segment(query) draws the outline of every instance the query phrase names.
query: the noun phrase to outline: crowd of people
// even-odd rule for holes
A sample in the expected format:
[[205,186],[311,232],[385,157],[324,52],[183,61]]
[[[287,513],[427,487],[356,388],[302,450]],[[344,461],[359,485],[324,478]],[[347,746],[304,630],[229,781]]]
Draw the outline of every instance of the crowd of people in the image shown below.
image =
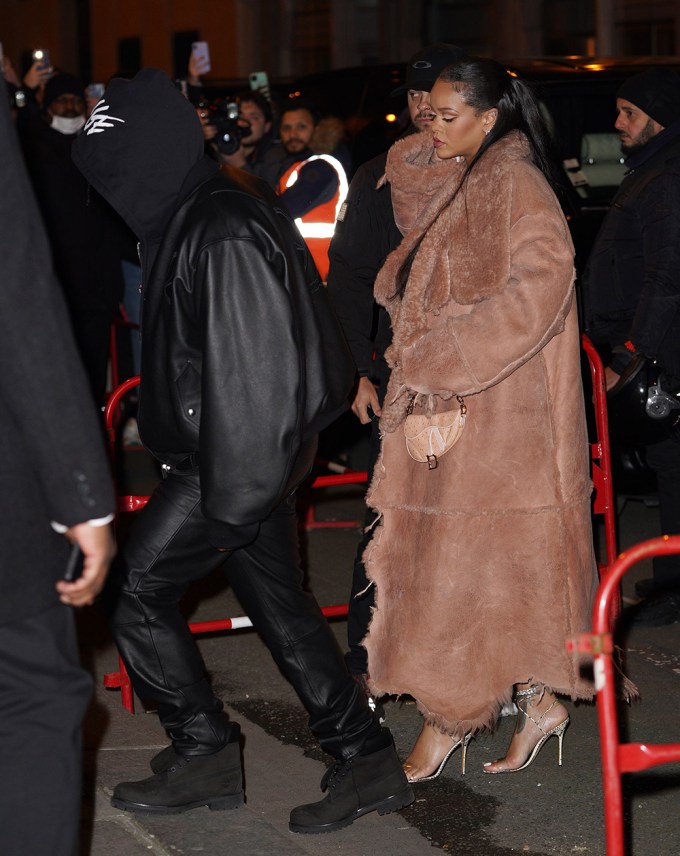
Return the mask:
[[[179,604],[188,585],[219,566],[308,713],[309,726],[334,763],[323,782],[324,799],[291,810],[290,830],[309,833],[338,830],[373,810],[384,814],[413,802],[413,784],[437,777],[457,749],[464,768],[469,742],[511,711],[518,719],[506,756],[483,767],[490,774],[524,771],[552,736],[561,747],[570,719],[566,699],[592,699],[594,686],[564,642],[588,627],[597,578],[591,523],[591,491],[579,335],[584,326],[601,350],[613,394],[640,359],[658,362],[671,391],[680,381],[679,165],[680,77],[663,68],[634,75],[618,91],[616,124],[629,170],[602,228],[583,279],[585,318],[578,319],[572,239],[560,203],[562,180],[540,105],[528,85],[493,60],[468,56],[455,45],[435,43],[411,56],[398,97],[406,96],[411,127],[387,152],[353,172],[340,123],[298,98],[278,110],[258,91],[238,95],[237,145],[225,147],[192,58],[184,95],[162,71],[144,68],[132,79],[114,77],[91,104],[78,78],[35,61],[20,81],[5,59],[2,139],[22,181],[30,175],[42,222],[29,192],[23,206],[2,209],[6,220],[25,210],[36,244],[2,249],[15,295],[2,322],[21,324],[37,301],[50,308],[49,322],[62,322],[66,354],[26,354],[35,374],[74,358],[64,303],[91,389],[51,390],[73,409],[91,410],[105,398],[110,323],[122,299],[141,326],[139,430],[142,442],[162,467],[163,479],[120,549],[101,602],[137,694],[153,704],[171,743],[151,760],[152,776],[115,786],[112,805],[134,812],[180,813],[200,806],[233,809],[244,801],[240,730],[215,694]],[[301,579],[294,494],[313,466],[319,434],[348,407],[372,432],[366,530],[354,566],[345,656]],[[94,450],[75,449],[69,477],[55,472],[24,526],[46,535],[49,586],[42,580],[38,611],[56,611],[52,635],[60,634],[66,606],[90,602],[101,589],[113,549],[107,527],[111,512],[108,480],[94,440]],[[648,448],[657,474],[663,531],[680,534],[680,456],[677,435]],[[403,761],[375,706],[375,697],[411,695],[424,718],[420,736]],[[677,561],[659,563],[643,620],[680,620]],[[31,419],[31,372],[17,390],[0,388],[4,427]],[[82,583],[57,582],[64,546],[54,528],[80,543],[87,560]],[[21,476],[41,474],[46,454],[31,430],[22,440]],[[36,612],[22,606],[23,615],[0,613],[0,640],[11,649]],[[64,739],[74,739],[87,689],[70,650],[74,694]],[[61,500],[73,482],[85,516]],[[77,818],[73,773],[68,806],[57,809]],[[15,329],[1,344],[25,348]],[[22,153],[14,141],[9,101]],[[92,419],[81,429],[92,439]]]

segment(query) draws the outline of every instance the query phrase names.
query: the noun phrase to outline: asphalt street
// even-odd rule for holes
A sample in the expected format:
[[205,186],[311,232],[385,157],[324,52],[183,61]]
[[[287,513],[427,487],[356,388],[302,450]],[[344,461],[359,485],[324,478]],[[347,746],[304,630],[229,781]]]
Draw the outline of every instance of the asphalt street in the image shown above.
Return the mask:
[[[319,783],[328,762],[307,730],[305,713],[254,631],[244,630],[201,637],[199,643],[214,685],[235,719],[243,723],[247,802],[242,809],[216,813],[203,808],[178,816],[140,816],[111,809],[108,798],[117,781],[146,777],[150,757],[167,742],[156,718],[138,702],[133,716],[121,707],[119,691],[103,688],[103,675],[117,668],[116,654],[98,606],[79,614],[82,655],[95,678],[95,693],[85,726],[86,765],[82,853],[100,856],[194,853],[219,854],[340,854],[348,856],[415,856],[439,850],[463,856],[508,856],[515,853],[543,856],[605,853],[598,727],[594,704],[568,704],[572,720],[564,740],[564,766],[557,765],[557,740],[549,741],[529,769],[513,775],[491,776],[482,773],[482,764],[503,754],[515,723],[503,717],[495,733],[470,743],[466,776],[461,776],[459,752],[455,752],[439,779],[416,786],[416,801],[411,807],[389,816],[368,815],[346,829],[326,836],[295,835],[287,829],[288,813],[294,805],[320,798]],[[640,688],[641,700],[620,708],[629,739],[669,743],[680,739],[677,710],[680,694],[680,623],[658,628],[630,628],[618,639],[625,649],[625,670]],[[626,826],[631,856],[680,856],[680,765],[669,765],[628,777],[626,784]],[[308,583],[322,604],[346,602],[359,530],[355,527],[301,533]],[[219,573],[189,591],[184,609],[192,621],[237,616],[243,612]],[[657,535],[656,508],[631,500],[621,510],[619,523],[621,548]],[[385,713],[400,753],[405,756],[418,733],[421,719],[411,699],[388,699]],[[363,510],[360,486],[318,490],[318,517],[359,518]],[[137,480],[135,492],[145,492],[155,476],[140,452],[132,453]],[[632,596],[634,580],[649,576],[650,568],[641,563],[624,580],[624,596]],[[337,619],[332,624],[344,648],[345,622]]]

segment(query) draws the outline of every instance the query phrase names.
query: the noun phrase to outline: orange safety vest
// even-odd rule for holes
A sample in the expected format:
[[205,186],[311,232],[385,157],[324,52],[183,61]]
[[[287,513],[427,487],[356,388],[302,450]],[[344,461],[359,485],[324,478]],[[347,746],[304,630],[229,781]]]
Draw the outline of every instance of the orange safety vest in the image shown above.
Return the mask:
[[296,182],[303,166],[317,159],[322,159],[334,168],[338,176],[338,186],[334,195],[330,200],[315,207],[301,217],[294,220],[310,251],[322,279],[326,281],[329,268],[328,249],[333,236],[338,213],[347,195],[348,185],[346,174],[340,162],[335,158],[326,154],[312,156],[291,166],[279,179],[277,193],[282,193]]

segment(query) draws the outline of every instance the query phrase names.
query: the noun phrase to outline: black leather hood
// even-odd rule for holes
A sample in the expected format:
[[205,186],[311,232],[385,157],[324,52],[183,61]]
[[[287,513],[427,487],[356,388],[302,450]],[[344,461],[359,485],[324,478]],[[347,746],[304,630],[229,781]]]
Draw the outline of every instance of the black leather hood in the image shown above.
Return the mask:
[[114,77],[73,145],[73,161],[90,183],[124,219],[141,241],[155,241],[162,236],[172,213],[177,206],[185,178],[203,157],[204,141],[201,125],[194,108],[175,87],[165,73],[158,69],[146,68],[139,72],[132,81]]

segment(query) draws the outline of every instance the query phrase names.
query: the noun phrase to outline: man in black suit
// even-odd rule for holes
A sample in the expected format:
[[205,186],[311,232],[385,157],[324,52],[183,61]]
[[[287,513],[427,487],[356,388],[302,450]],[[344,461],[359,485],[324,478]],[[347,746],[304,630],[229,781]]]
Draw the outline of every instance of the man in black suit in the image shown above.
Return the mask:
[[[5,83],[0,80],[0,289],[0,595],[0,831],[3,856],[42,854],[69,856],[77,852],[80,794],[80,725],[91,691],[91,680],[79,663],[72,607],[90,604],[102,588],[114,549],[109,523],[114,507],[107,462],[87,380],[77,354],[59,285],[54,276],[46,238],[11,122]],[[72,542],[80,545],[84,558],[82,577],[72,583],[62,580]]]

